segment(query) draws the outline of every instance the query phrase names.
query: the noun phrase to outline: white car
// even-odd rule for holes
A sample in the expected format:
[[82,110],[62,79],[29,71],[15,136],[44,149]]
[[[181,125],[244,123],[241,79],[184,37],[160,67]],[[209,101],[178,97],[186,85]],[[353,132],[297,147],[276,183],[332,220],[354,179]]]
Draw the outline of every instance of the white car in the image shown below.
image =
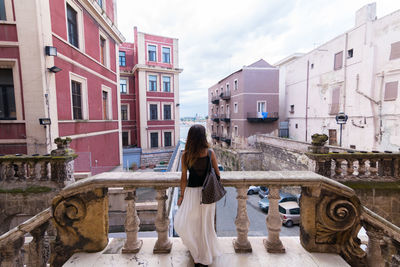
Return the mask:
[[260,190],[260,187],[258,186],[251,186],[248,188],[247,195],[257,194]]

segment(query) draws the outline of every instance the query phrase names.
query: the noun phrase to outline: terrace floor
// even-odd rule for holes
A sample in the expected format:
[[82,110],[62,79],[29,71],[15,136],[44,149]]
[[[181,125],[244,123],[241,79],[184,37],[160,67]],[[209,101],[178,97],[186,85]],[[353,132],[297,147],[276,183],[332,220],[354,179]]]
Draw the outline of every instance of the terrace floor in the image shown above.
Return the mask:
[[[247,266],[251,267],[262,266],[271,266],[275,267],[282,266],[300,266],[309,267],[318,266],[331,267],[335,266],[338,267],[349,266],[339,255],[322,253],[309,253],[302,247],[298,236],[296,237],[281,237],[282,242],[286,249],[286,254],[273,254],[267,253],[262,242],[265,237],[249,237],[249,240],[252,245],[253,252],[248,254],[235,254],[232,244],[233,237],[219,237],[220,242],[223,249],[223,255],[215,259],[213,263],[210,267],[220,267],[224,266],[235,267]],[[77,266],[95,267],[108,266],[136,266],[147,267],[160,266],[164,267],[168,266],[179,267],[193,267],[193,260],[189,252],[182,243],[180,238],[172,238],[173,246],[170,254],[153,254],[153,248],[157,238],[142,238],[143,242],[143,246],[138,254],[121,254],[121,249],[124,243],[125,239],[121,238],[110,238],[109,244],[103,251],[96,253],[76,253],[63,265],[68,267]]]

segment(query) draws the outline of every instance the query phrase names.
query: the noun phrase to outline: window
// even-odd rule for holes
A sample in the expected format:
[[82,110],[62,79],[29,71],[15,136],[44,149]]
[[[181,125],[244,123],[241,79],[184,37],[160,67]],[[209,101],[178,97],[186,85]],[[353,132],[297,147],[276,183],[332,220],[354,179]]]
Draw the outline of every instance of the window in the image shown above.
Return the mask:
[[103,120],[109,119],[108,116],[109,111],[108,102],[108,92],[104,91],[102,91],[102,98],[103,114]]
[[156,59],[156,46],[154,45],[148,45],[148,61],[154,61],[155,63]]
[[234,126],[234,132],[235,136],[239,136],[238,133],[238,126]]
[[81,120],[83,119],[82,112],[82,88],[81,83],[75,81],[71,81],[72,95],[72,99],[73,115],[73,119],[76,120]]
[[340,52],[335,54],[334,59],[334,70],[338,70],[342,68],[343,62],[343,51]]
[[150,120],[158,120],[157,104],[150,104]]
[[165,147],[169,147],[172,146],[172,139],[171,132],[164,132],[164,145]]
[[119,51],[119,66],[126,66],[126,52],[122,51]]
[[128,120],[128,106],[126,105],[121,105],[121,120],[125,121]]
[[230,89],[229,84],[226,84],[226,91],[228,95]]
[[223,114],[224,114],[224,107],[222,104],[220,108],[220,113]]
[[0,20],[6,20],[6,11],[5,4],[4,0],[0,0]]
[[106,55],[106,42],[105,37],[104,39],[101,35],[100,38],[100,60],[101,64],[105,65],[106,59],[105,61]]
[[391,50],[390,57],[389,59],[391,60],[400,58],[400,41],[396,42],[391,44]]
[[103,7],[103,0],[97,0],[97,2],[102,9]]
[[236,79],[234,82],[234,90],[236,91],[238,88],[238,82]]
[[398,82],[396,81],[394,82],[389,82],[385,84],[384,101],[396,100],[397,99],[398,91]]
[[16,109],[14,91],[13,74],[12,69],[0,69],[0,120],[13,120],[17,119],[16,116]]
[[238,113],[238,103],[234,103],[234,113]]
[[337,114],[339,111],[339,103],[340,91],[340,87],[335,87],[337,88],[333,88],[331,96],[331,104],[329,112],[330,116],[331,115]]
[[347,58],[352,58],[353,56],[353,49],[351,49],[347,51]]
[[149,75],[149,91],[157,91],[157,76],[155,75]]
[[171,92],[171,81],[170,83],[171,78],[168,76],[163,76],[163,91],[166,92]]
[[288,112],[293,113],[294,113],[294,105],[290,105],[290,111]]
[[259,113],[266,112],[266,101],[258,101],[257,104],[257,112]]
[[226,104],[226,113],[229,119],[230,110],[229,107],[229,104]]
[[294,209],[290,209],[289,212],[289,213],[293,215],[297,215],[300,214],[300,208],[292,208]]
[[151,148],[157,148],[158,146],[158,133],[150,133]]
[[125,79],[120,79],[120,93],[123,94],[127,94],[127,80]]
[[314,67],[314,63],[311,63],[310,68],[313,69]]
[[77,17],[77,13],[68,3],[67,5],[67,16],[68,40],[70,44],[78,48],[79,48],[78,31]]
[[171,120],[171,105],[164,105],[164,120]]
[[129,132],[125,131],[123,131],[122,134],[122,144],[124,147],[129,146]]
[[163,47],[162,50],[162,57],[163,63],[170,63],[170,48],[166,47]]

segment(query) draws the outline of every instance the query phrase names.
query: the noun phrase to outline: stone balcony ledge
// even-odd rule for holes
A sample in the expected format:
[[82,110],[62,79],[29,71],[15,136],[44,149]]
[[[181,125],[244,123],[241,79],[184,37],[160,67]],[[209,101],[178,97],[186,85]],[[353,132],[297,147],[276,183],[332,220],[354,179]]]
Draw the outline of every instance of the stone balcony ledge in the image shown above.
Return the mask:
[[[248,237],[253,249],[252,253],[240,254],[236,254],[232,245],[233,237],[218,237],[223,251],[221,256],[215,259],[213,263],[210,267],[243,266],[259,267],[272,266],[305,266],[309,267],[320,266],[328,267],[332,266],[350,266],[338,254],[322,253],[312,253],[308,252],[301,246],[299,237],[281,237],[282,242],[287,249],[284,255],[265,253],[265,248],[263,244],[263,237]],[[172,249],[170,254],[153,254],[153,248],[156,242],[157,238],[143,238],[143,245],[138,254],[122,254],[121,251],[126,239],[121,238],[110,238],[109,244],[103,251],[95,253],[75,253],[64,265],[65,267],[82,266],[90,267],[115,266],[136,266],[147,267],[160,266],[189,267],[193,266],[193,260],[188,250],[182,243],[181,238],[170,238],[173,244]]]

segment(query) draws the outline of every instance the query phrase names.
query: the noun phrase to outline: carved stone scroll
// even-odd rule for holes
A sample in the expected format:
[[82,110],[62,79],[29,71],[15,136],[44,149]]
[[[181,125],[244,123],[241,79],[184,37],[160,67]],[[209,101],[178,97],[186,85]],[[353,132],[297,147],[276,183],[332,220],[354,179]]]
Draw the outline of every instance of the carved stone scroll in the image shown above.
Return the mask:
[[100,188],[84,193],[78,194],[72,197],[66,198],[59,196],[53,199],[52,207],[54,224],[57,230],[57,236],[55,242],[52,247],[51,266],[62,266],[68,259],[72,255],[77,252],[95,252],[100,251],[105,248],[108,243],[108,197],[106,188]]
[[252,248],[247,236],[250,222],[247,213],[247,187],[242,186],[237,188],[237,199],[238,201],[237,214],[235,222],[236,227],[238,236],[237,239],[233,239],[233,245],[236,253],[247,253],[252,252]]
[[285,249],[281,241],[279,236],[281,229],[282,225],[282,221],[280,217],[278,206],[278,202],[280,198],[279,191],[279,187],[270,187],[268,196],[269,202],[269,208],[267,217],[266,222],[268,230],[268,238],[263,240],[264,245],[266,249],[269,253],[285,253]]
[[158,236],[156,243],[152,252],[156,254],[166,253],[170,253],[172,247],[172,243],[168,237],[169,220],[166,207],[166,203],[167,197],[166,192],[166,188],[157,188],[157,196],[156,198],[158,202],[157,215],[155,223],[156,229]]
[[136,197],[136,189],[129,189],[125,189],[127,195],[125,199],[127,202],[127,210],[125,224],[125,229],[127,237],[126,241],[122,249],[122,253],[138,253],[142,247],[143,241],[138,239],[138,234],[140,222],[136,209],[135,205]]

